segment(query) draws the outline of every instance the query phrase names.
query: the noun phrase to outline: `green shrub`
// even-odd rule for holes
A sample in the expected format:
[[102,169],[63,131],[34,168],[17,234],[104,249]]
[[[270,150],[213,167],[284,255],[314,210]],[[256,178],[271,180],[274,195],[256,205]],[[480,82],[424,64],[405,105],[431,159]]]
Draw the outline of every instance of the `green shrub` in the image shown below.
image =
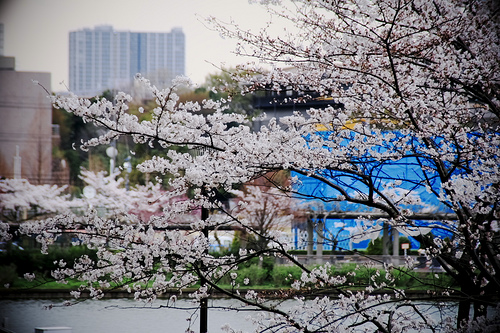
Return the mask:
[[273,257],[255,257],[243,263],[238,267],[243,268],[253,266],[255,265],[260,267],[270,272],[274,269],[275,263],[275,258]]
[[248,278],[249,281],[248,286],[253,286],[269,284],[270,282],[270,271],[257,265],[251,265],[251,266],[238,269],[237,274],[239,275],[236,279],[236,283],[241,285],[239,286],[244,286],[245,278]]
[[[382,243],[382,238],[378,238],[371,242],[370,242],[365,252],[368,255],[381,255],[383,254]],[[405,237],[399,237],[399,244],[407,243],[411,243],[409,239]],[[417,250],[408,250],[407,253],[408,255],[417,253]],[[392,255],[393,251],[392,244],[390,244],[389,247],[389,254]],[[403,250],[400,245],[399,250],[399,255],[404,255],[404,250]]]
[[302,271],[299,267],[295,266],[275,266],[271,274],[272,279],[274,287],[290,287],[292,282],[299,279],[302,275]]
[[13,263],[8,264],[10,265],[6,265],[0,266],[0,287],[2,287],[8,284],[11,288],[17,277],[17,268],[15,264]]
[[431,287],[443,288],[456,287],[456,284],[453,278],[447,274],[443,273],[426,272],[408,271],[400,271],[394,270],[392,273],[396,280],[396,286],[401,288],[410,289],[434,289]]
[[[241,267],[236,270],[234,270],[227,274],[217,282],[221,285],[230,285],[233,281],[231,274],[237,273],[237,278],[234,280],[235,285],[238,284],[242,287],[245,286],[261,286],[270,283],[270,272],[266,269],[254,264],[247,267]],[[249,283],[245,285],[245,279],[248,279]]]
[[307,254],[307,250],[289,250],[288,253],[294,255],[305,255]]
[[42,254],[39,249],[14,250],[3,252],[0,256],[0,266],[8,266],[11,264],[15,264],[16,268],[16,273],[18,277],[22,277],[26,273],[35,273],[40,274],[45,277],[50,277],[50,271],[56,268],[54,262],[62,260],[66,262],[68,267],[72,267],[76,259],[84,255],[88,255],[92,260],[97,260],[96,250],[89,250],[86,246],[76,246],[68,247],[50,246],[47,254]]
[[[323,253],[323,255],[328,255],[343,254],[350,253],[352,252],[337,250],[333,251],[331,250],[324,250]],[[288,253],[292,255],[307,255],[307,250],[289,250]],[[317,254],[316,250],[313,250],[312,254],[315,255]],[[359,252],[364,252],[361,250],[356,250]]]

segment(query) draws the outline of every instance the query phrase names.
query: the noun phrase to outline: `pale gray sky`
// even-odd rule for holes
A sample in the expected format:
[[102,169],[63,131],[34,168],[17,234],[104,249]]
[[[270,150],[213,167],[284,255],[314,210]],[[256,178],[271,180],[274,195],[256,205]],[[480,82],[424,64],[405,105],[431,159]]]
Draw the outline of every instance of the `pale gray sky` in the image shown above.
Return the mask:
[[4,24],[4,55],[16,57],[16,70],[50,72],[52,76],[52,90],[56,92],[65,90],[64,86],[60,84],[63,80],[68,86],[68,32],[84,28],[92,28],[97,25],[112,25],[115,30],[127,30],[145,32],[167,32],[176,26],[182,27],[186,37],[186,75],[198,83],[202,83],[206,75],[217,71],[211,63],[218,65],[224,63],[229,66],[241,63],[244,59],[235,57],[231,52],[234,48],[235,41],[222,39],[217,32],[209,30],[204,24],[203,19],[210,15],[215,16],[226,21],[233,19],[245,27],[261,26],[270,18],[263,8],[257,5],[250,5],[247,0],[0,0],[0,22]]

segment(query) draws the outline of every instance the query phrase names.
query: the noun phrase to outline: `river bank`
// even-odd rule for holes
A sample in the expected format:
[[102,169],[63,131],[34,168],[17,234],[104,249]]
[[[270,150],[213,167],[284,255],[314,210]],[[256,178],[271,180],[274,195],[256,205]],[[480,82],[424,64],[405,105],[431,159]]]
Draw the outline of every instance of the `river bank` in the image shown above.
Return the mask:
[[[0,289],[0,299],[7,300],[38,299],[74,299],[70,294],[71,289]],[[446,297],[442,295],[434,295],[426,290],[406,290],[405,294],[409,299],[428,300],[452,300],[454,297]],[[240,289],[240,293],[244,293],[248,290],[252,290],[261,295],[265,295],[266,298],[284,298],[283,294],[283,290],[288,290],[281,288],[248,288],[244,289]],[[103,299],[134,299],[134,293],[130,293],[125,290],[110,290],[104,292]],[[178,291],[172,290],[157,297],[160,299],[167,299],[174,295],[178,298],[189,298],[189,295],[197,289],[195,288],[185,288],[180,296]],[[334,290],[322,290],[315,293],[307,293],[310,297],[325,296],[336,297],[339,293]],[[377,290],[372,292],[374,294],[383,294],[394,295],[394,290]],[[225,294],[218,292],[213,292],[210,298],[229,298]],[[82,292],[80,298],[85,299],[90,298],[89,292]]]

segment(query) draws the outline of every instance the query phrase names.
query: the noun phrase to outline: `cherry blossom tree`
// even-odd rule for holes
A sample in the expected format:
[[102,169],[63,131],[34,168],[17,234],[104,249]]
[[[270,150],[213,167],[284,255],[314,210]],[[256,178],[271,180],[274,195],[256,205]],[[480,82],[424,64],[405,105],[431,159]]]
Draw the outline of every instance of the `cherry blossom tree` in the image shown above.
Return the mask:
[[65,194],[66,186],[60,187],[56,185],[36,185],[30,184],[28,180],[24,179],[2,179],[0,182],[0,209],[2,220],[9,221],[20,221],[28,218],[28,210],[30,210],[29,218],[35,218],[52,213],[63,212],[69,211],[70,206],[68,205],[69,195]]
[[125,180],[119,176],[120,172],[116,172],[110,175],[103,171],[96,173],[82,168],[80,176],[84,183],[95,190],[95,195],[89,198],[83,198],[74,201],[74,206],[79,207],[101,207],[105,209],[108,215],[118,215],[122,213],[132,213],[140,219],[149,219],[152,215],[161,214],[163,206],[166,205],[166,201],[171,200],[170,196],[164,195],[165,191],[162,190],[161,183],[154,184],[150,182],[146,185],[136,185],[127,190],[124,184]]
[[[237,38],[241,44],[237,51],[261,62],[243,65],[247,92],[266,88],[277,92],[288,88],[302,94],[293,101],[299,103],[317,97],[333,101],[331,106],[272,120],[258,132],[252,132],[244,115],[225,113],[224,100],[179,103],[178,88],[192,84],[186,79],[177,78],[169,89],[158,89],[138,75],[137,80],[151,91],[157,106],[143,122],[127,111],[133,97],[120,92],[112,102],[103,98],[93,101],[72,95],[52,97],[54,105],[105,129],[102,134],[83,143],[81,149],[109,143],[121,136],[129,136],[137,143],[164,147],[187,147],[188,151],[171,149],[163,156],[155,156],[137,166],[141,172],[169,174],[167,197],[193,192],[191,197],[181,202],[165,202],[162,216],[143,221],[130,217],[135,222],[126,224],[88,212],[84,217],[65,215],[23,225],[22,232],[36,235],[44,245],[64,230],[85,230],[82,242],[97,249],[98,261],[83,257],[70,268],[63,262],[53,275],[62,282],[69,277],[82,280],[81,288],[72,293],[77,298],[83,290],[99,299],[108,288],[125,288],[148,301],[172,292],[172,303],[179,291],[201,282],[190,296],[201,303],[215,291],[267,314],[255,317],[259,331],[300,332],[444,330],[475,330],[493,324],[486,319],[487,309],[497,306],[500,287],[499,234],[499,110],[498,91],[499,55],[498,14],[492,1],[417,0],[279,1],[261,1],[277,19],[289,21],[294,27],[276,35],[265,29],[254,32],[215,20],[210,21],[225,36]],[[226,225],[254,231],[250,223],[221,203],[216,193],[234,191],[234,187],[286,169],[293,174],[291,183],[275,183],[276,190],[303,200],[343,203],[360,208],[360,238],[383,225],[416,235],[429,256],[436,258],[460,287],[432,291],[438,299],[447,296],[459,301],[458,312],[446,319],[434,320],[420,303],[409,300],[404,291],[394,288],[394,272],[403,269],[387,267],[385,276],[373,275],[362,291],[353,291],[346,276],[332,276],[328,264],[308,269],[289,254],[290,244],[270,234],[268,247],[254,251],[240,251],[239,256],[213,257],[208,252],[210,230]],[[283,294],[296,302],[284,308],[279,300],[269,300],[257,292],[220,287],[223,276],[237,277],[237,264],[263,255],[282,256],[303,270],[303,275]],[[428,209],[420,198],[425,192],[454,216],[422,225],[413,216]],[[197,209],[205,213],[191,219],[189,236],[171,226],[173,220]],[[444,239],[427,235],[431,227],[445,230],[450,237]],[[393,162],[407,167],[403,173],[388,172]],[[312,192],[302,186],[308,179],[319,183]],[[379,219],[370,219],[369,211],[384,215]],[[112,239],[114,248],[102,246]],[[320,293],[335,292],[335,298]],[[474,309],[472,319],[468,315],[472,304]],[[202,108],[213,113],[201,115]],[[376,293],[391,290],[391,294]]]
[[[128,191],[123,185],[125,179],[118,177],[119,172],[107,176],[104,172],[94,172],[82,169],[80,177],[86,185],[95,190],[95,195],[88,198],[73,197],[67,193],[67,186],[47,185],[32,185],[25,179],[6,179],[0,180],[0,210],[2,225],[2,229],[6,232],[9,228],[8,222],[15,226],[25,221],[34,220],[42,220],[58,214],[71,214],[75,212],[98,208],[103,209],[106,216],[117,216],[133,212],[136,219],[148,219],[152,216],[161,214],[166,200],[181,201],[183,197],[172,198],[165,196],[160,184],[136,185]],[[185,223],[187,217],[185,216],[177,223]],[[12,237],[6,233],[5,238]]]
[[[263,71],[252,62],[241,68],[261,73],[261,77],[250,76],[246,79],[254,83],[250,89],[272,89],[278,91],[288,87],[303,93],[303,100],[315,92],[345,107],[308,111],[308,118],[300,115],[286,119],[283,123],[291,132],[309,125],[323,125],[327,130],[325,137],[311,135],[307,143],[317,154],[313,163],[292,162],[290,168],[300,174],[315,178],[328,186],[333,194],[325,199],[323,191],[318,199],[347,201],[375,208],[391,217],[386,223],[399,228],[416,225],[408,218],[414,211],[406,209],[404,202],[424,188],[457,215],[453,221],[441,221],[440,227],[454,235],[448,240],[419,238],[430,255],[437,258],[445,269],[460,285],[465,298],[460,304],[458,320],[468,319],[470,303],[474,304],[474,316],[479,317],[486,312],[485,300],[492,294],[498,295],[499,245],[498,227],[499,177],[499,100],[499,25],[498,5],[493,1],[390,1],[261,1],[274,16],[289,22],[294,27],[276,36],[264,29],[254,32],[213,20],[214,24],[223,34],[240,40],[239,54],[254,57],[266,65]],[[383,165],[391,161],[405,162],[419,170],[419,176],[415,178],[405,175],[381,174]],[[388,187],[406,191],[403,200],[395,200],[385,191]],[[357,123],[352,130],[345,130],[353,119],[364,120]],[[316,193],[302,193],[307,197]],[[316,163],[322,160],[320,168]]]
[[39,219],[51,214],[68,213],[72,210],[85,209],[96,207],[101,207],[106,209],[108,215],[115,215],[132,211],[139,215],[144,214],[149,215],[160,212],[165,203],[165,198],[160,184],[136,185],[128,191],[123,184],[125,179],[118,177],[119,171],[109,176],[102,171],[97,173],[82,169],[80,176],[84,183],[95,190],[95,195],[88,198],[78,198],[66,193],[67,186],[47,185],[32,185],[25,179],[6,179],[0,180],[0,210],[4,220],[13,221],[20,221],[28,219]]

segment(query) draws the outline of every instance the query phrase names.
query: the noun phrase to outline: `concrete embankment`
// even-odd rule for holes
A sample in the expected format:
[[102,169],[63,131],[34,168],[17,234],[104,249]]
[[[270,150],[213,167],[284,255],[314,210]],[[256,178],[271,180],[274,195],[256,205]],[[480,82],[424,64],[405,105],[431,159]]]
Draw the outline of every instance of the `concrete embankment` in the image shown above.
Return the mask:
[[[0,291],[0,299],[9,299],[13,300],[20,299],[73,299],[68,289],[29,289],[25,290],[15,289],[4,289]],[[292,298],[299,293],[307,298],[313,298],[319,296],[326,296],[335,297],[340,294],[334,290],[325,290],[298,292],[291,289],[250,289],[267,298]],[[433,299],[437,298],[443,301],[443,295],[434,295],[426,290],[407,290],[405,293],[406,297],[412,299]],[[103,298],[107,299],[134,298],[134,293],[129,293],[124,290],[111,290],[105,292]],[[177,291],[173,290],[158,297],[159,298],[168,298],[174,295],[181,298],[189,298],[189,295],[197,289],[192,288],[183,290],[182,296]],[[394,295],[394,291],[390,290],[379,290],[372,293],[375,294],[385,294]],[[214,292],[211,297],[214,298],[230,298],[222,293]],[[86,299],[90,297],[89,292],[82,292],[80,298]],[[239,290],[243,295],[246,290]]]

